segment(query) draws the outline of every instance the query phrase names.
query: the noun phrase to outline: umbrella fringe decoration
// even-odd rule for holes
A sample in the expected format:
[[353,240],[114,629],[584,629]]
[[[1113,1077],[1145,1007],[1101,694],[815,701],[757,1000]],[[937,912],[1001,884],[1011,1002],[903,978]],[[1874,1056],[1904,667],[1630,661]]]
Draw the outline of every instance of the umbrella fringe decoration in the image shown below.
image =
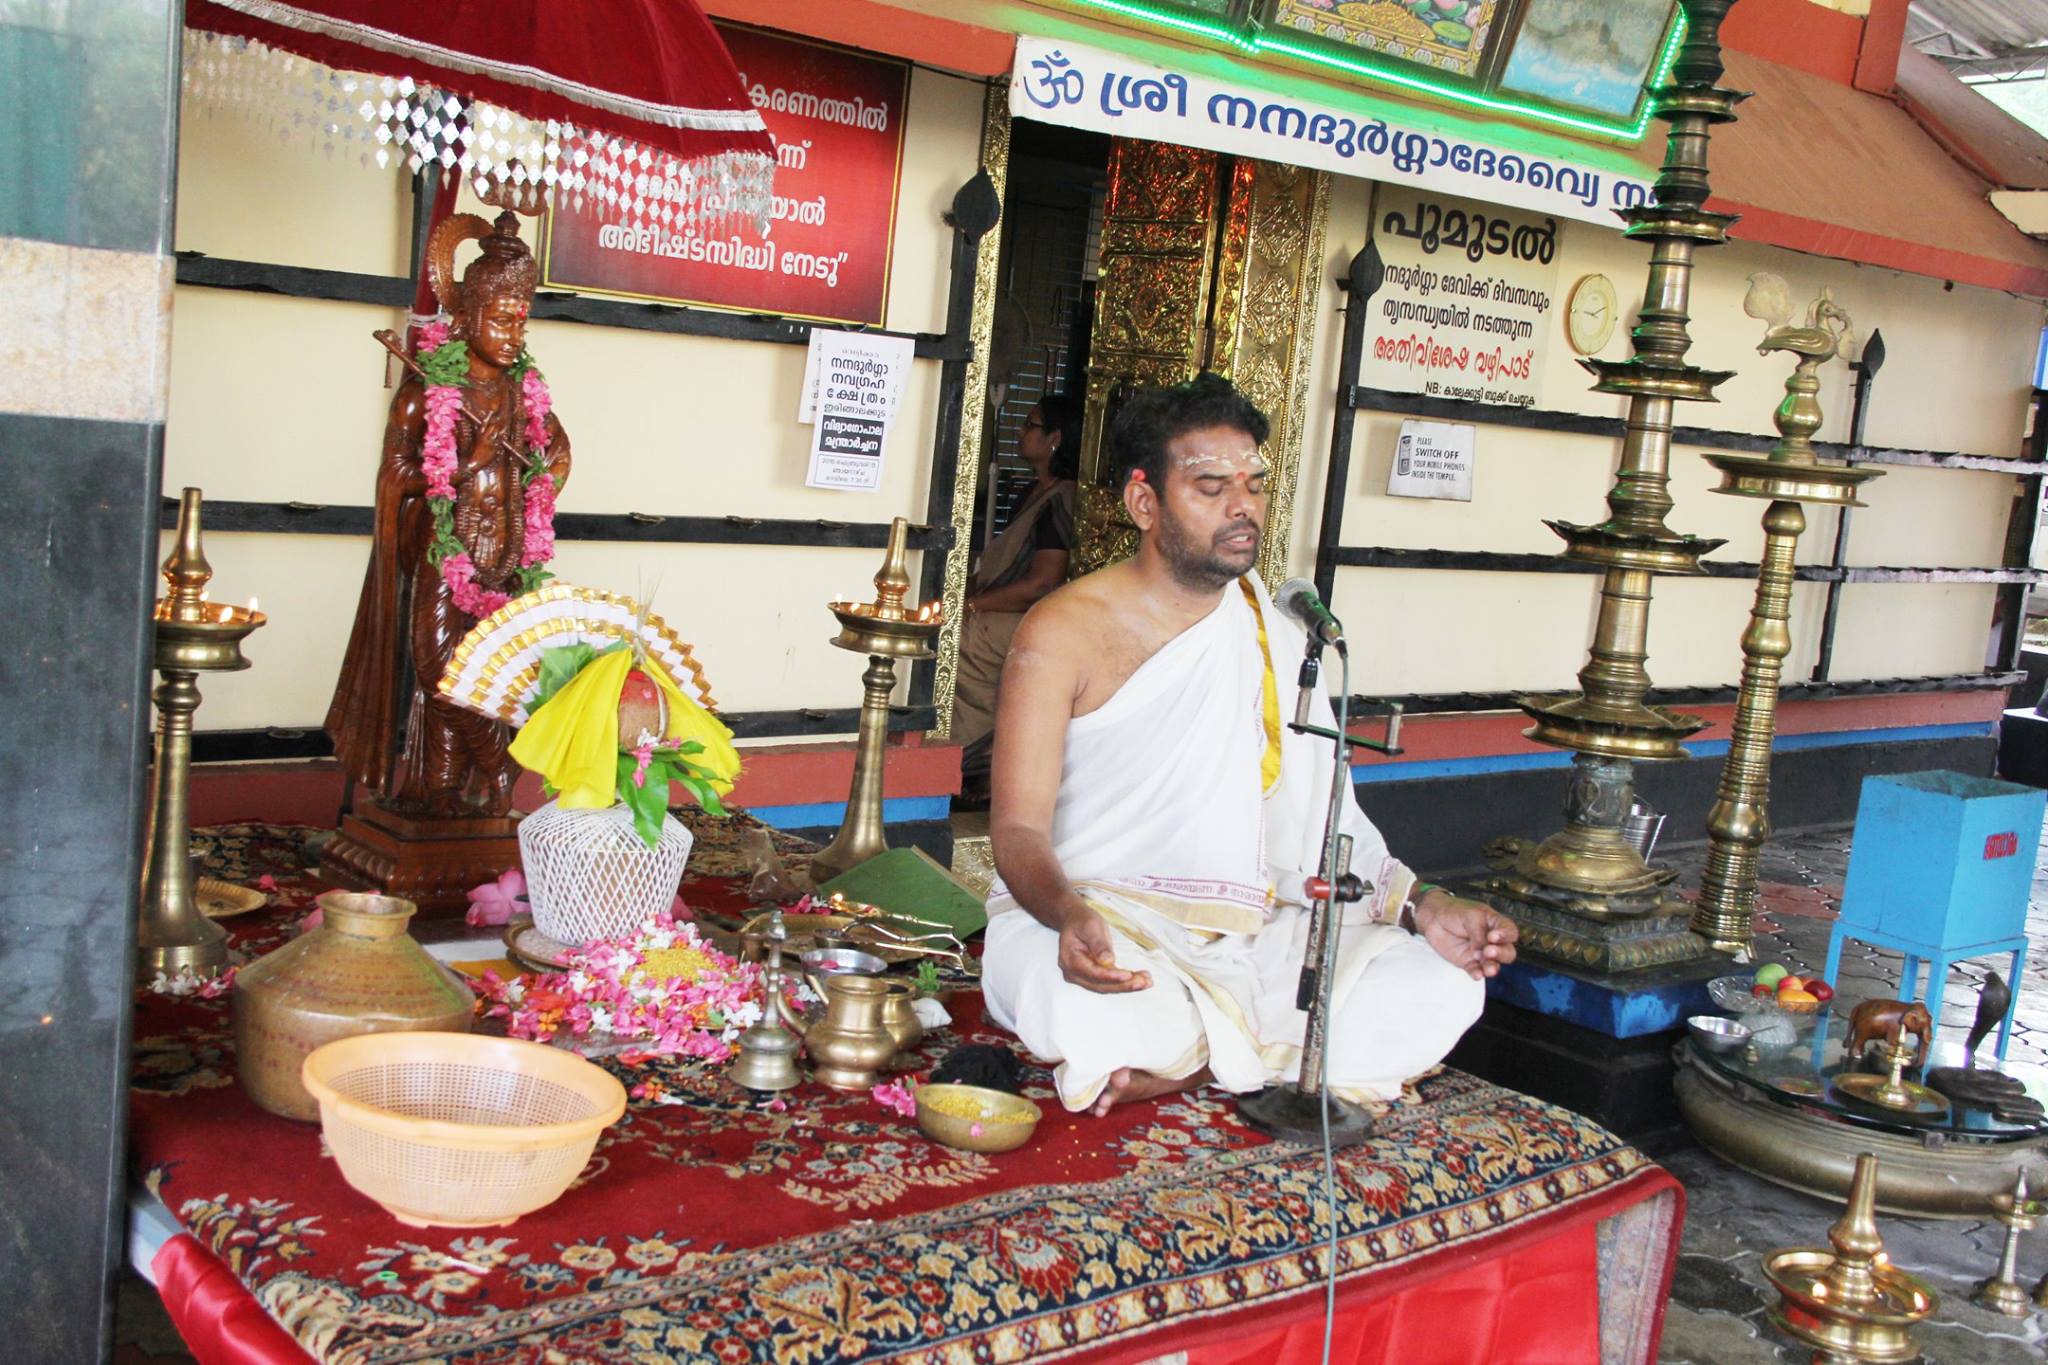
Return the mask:
[[414,175],[433,165],[446,185],[459,175],[481,198],[500,186],[522,191],[532,206],[565,204],[638,231],[658,229],[686,236],[744,223],[765,234],[773,206],[774,158],[754,153],[724,153],[686,160],[636,141],[558,120],[538,120],[411,79],[339,70],[249,38],[188,29],[184,37],[183,93],[191,108],[240,116],[276,133],[281,143],[354,160],[364,167]]

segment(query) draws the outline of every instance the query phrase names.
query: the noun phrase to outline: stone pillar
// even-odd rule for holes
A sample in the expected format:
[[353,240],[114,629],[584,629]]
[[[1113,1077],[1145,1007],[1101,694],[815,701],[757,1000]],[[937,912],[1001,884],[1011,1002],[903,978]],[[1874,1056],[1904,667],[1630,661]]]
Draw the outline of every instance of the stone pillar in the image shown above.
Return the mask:
[[0,982],[0,1322],[8,1323],[7,1359],[25,1365],[107,1358],[111,1348],[113,1286],[124,1252],[125,1149],[134,952],[150,710],[146,694],[166,389],[181,7],[168,0],[33,2],[0,9],[0,481],[0,545],[7,548],[8,625],[0,650]]

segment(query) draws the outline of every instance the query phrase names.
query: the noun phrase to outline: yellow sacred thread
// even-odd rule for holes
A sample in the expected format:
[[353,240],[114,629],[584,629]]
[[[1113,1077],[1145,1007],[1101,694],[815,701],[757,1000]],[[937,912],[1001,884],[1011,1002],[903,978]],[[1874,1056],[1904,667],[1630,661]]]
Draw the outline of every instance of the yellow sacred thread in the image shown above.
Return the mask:
[[1278,685],[1273,665],[1267,628],[1256,593],[1248,577],[1239,579],[1239,585],[1253,614],[1263,663],[1262,696],[1262,718],[1266,742],[1261,764],[1262,794],[1270,795],[1279,783],[1282,764],[1282,735]]

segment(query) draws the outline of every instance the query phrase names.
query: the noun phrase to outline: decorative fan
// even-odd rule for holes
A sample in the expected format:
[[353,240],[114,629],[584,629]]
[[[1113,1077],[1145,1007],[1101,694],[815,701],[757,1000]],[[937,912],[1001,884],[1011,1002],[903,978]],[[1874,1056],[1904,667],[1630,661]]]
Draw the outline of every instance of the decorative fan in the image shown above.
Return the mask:
[[556,581],[514,599],[478,623],[459,644],[437,688],[451,702],[519,727],[528,719],[527,707],[538,686],[542,654],[546,649],[586,642],[601,649],[622,640],[638,640],[650,658],[658,662],[679,688],[708,710],[716,709],[706,677],[686,644],[660,619],[630,597]]

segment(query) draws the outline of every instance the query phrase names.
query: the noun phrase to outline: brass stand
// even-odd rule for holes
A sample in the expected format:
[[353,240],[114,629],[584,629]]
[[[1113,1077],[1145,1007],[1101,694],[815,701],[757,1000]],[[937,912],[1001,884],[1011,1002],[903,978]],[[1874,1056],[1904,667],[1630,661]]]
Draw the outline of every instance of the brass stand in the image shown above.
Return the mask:
[[812,881],[820,885],[887,850],[883,819],[884,776],[890,699],[895,685],[895,660],[934,658],[933,645],[944,623],[937,602],[908,613],[902,604],[910,583],[906,568],[907,520],[894,518],[883,566],[874,577],[878,595],[873,603],[834,602],[830,608],[843,627],[832,642],[836,647],[868,655],[853,777],[845,816],[835,839],[812,859]]
[[240,671],[250,665],[241,652],[241,640],[267,621],[253,609],[213,605],[205,600],[211,570],[201,546],[202,490],[187,487],[182,493],[176,543],[161,568],[167,591],[154,608],[154,665],[164,678],[152,695],[159,717],[152,776],[154,794],[146,872],[139,910],[137,972],[142,981],[188,973],[204,979],[216,975],[226,964],[225,934],[196,904],[189,848],[189,789],[193,717],[202,699],[195,680],[200,672]]
[[1923,1085],[1903,1079],[1903,1070],[1912,1054],[1902,1043],[1885,1049],[1881,1055],[1888,1068],[1887,1074],[1853,1073],[1836,1076],[1831,1083],[1835,1089],[1856,1100],[1890,1110],[1917,1120],[1934,1121],[1946,1118],[1952,1110],[1947,1097]]
[[2048,1214],[2048,1203],[2028,1198],[2025,1174],[2021,1173],[2016,1180],[2013,1191],[1992,1196],[1993,1215],[2007,1230],[1998,1269],[1994,1276],[1980,1284],[1971,1299],[1981,1306],[2012,1318],[2025,1318],[2030,1312],[2029,1296],[2017,1280],[2017,1255],[2020,1233],[2033,1229],[2044,1214]]
[[1858,1157],[1845,1215],[1828,1232],[1833,1249],[1803,1248],[1778,1251],[1764,1258],[1763,1274],[1781,1298],[1769,1311],[1774,1325],[1798,1341],[1814,1347],[1813,1365],[1849,1365],[1853,1362],[1887,1362],[1909,1360],[1918,1353],[1910,1329],[1938,1308],[1938,1296],[1923,1280],[1888,1263],[1874,1219],[1877,1157],[1869,1152]]
[[767,934],[767,955],[761,974],[763,997],[761,1016],[737,1039],[737,1053],[729,1075],[736,1085],[751,1091],[771,1093],[793,1088],[802,1080],[795,1059],[805,1021],[791,1015],[783,989],[783,949],[788,935],[780,906],[772,909]]
[[1858,487],[1882,471],[1818,462],[1810,440],[1822,423],[1817,368],[1842,350],[1850,320],[1824,290],[1803,326],[1790,326],[1786,284],[1775,275],[1754,275],[1745,309],[1771,323],[1759,352],[1790,351],[1800,356],[1774,418],[1781,437],[1766,457],[1715,453],[1705,456],[1724,476],[1717,493],[1771,500],[1763,519],[1766,536],[1753,611],[1742,639],[1744,661],[1730,746],[1707,824],[1710,842],[1700,895],[1690,926],[1714,948],[1745,958],[1752,944],[1759,855],[1769,833],[1766,803],[1781,669],[1791,647],[1789,621],[1796,543],[1806,524],[1802,501],[1856,508]]
[[1632,762],[1682,758],[1681,743],[1705,722],[1645,704],[1651,680],[1644,667],[1653,574],[1698,572],[1698,560],[1723,542],[1674,532],[1665,524],[1674,402],[1707,400],[1728,374],[1687,365],[1690,278],[1695,248],[1722,243],[1733,216],[1704,210],[1709,191],[1706,157],[1711,126],[1730,121],[1743,93],[1721,89],[1720,25],[1734,0],[1681,0],[1688,28],[1668,82],[1653,93],[1653,112],[1670,124],[1665,160],[1650,201],[1624,211],[1625,235],[1651,243],[1651,265],[1629,361],[1581,360],[1599,378],[1594,391],[1629,396],[1625,442],[1606,521],[1593,526],[1548,522],[1567,543],[1564,557],[1604,569],[1593,642],[1577,696],[1523,699],[1532,740],[1576,751],[1562,831],[1537,845],[1517,848],[1510,868],[1475,888],[1520,924],[1522,951],[1605,971],[1683,961],[1703,955],[1704,945],[1685,929],[1686,908],[1661,890],[1675,873],[1647,865],[1621,829],[1632,799]]

